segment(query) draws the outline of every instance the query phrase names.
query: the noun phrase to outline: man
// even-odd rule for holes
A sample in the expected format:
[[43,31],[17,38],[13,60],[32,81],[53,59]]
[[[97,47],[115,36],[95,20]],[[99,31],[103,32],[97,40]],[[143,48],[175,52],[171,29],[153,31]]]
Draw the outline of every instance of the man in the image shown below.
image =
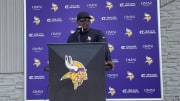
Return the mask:
[[[106,43],[105,56],[105,64],[106,66],[110,66],[111,71],[112,70],[114,69],[114,65],[112,61],[111,62],[111,58],[107,43],[107,40],[104,34],[101,30],[94,29],[89,27],[91,17],[90,16],[88,12],[82,11],[83,12],[79,12],[77,15],[77,20],[76,20],[78,27],[76,32],[70,35],[67,41],[67,43],[80,42],[104,42]],[[108,69],[110,68],[106,68],[106,70]]]

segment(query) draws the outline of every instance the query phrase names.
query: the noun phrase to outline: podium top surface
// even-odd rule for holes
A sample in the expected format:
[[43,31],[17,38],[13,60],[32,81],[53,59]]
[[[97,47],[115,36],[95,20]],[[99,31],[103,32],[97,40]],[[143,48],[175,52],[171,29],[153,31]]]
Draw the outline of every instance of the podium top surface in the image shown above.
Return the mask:
[[102,44],[102,45],[107,43],[103,42],[87,42],[89,43],[85,42],[80,42],[78,43],[50,43],[46,44],[49,46],[50,45],[91,45],[94,44],[92,45],[98,44],[96,45]]

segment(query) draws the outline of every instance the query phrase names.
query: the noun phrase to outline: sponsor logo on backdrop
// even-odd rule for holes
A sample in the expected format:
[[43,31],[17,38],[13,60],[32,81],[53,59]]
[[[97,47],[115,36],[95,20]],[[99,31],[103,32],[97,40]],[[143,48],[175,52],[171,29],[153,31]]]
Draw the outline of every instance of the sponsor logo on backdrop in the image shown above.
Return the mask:
[[45,34],[43,33],[30,33],[29,32],[28,37],[32,38],[37,37],[35,38],[40,37],[45,37]]
[[114,50],[114,46],[112,44],[108,43],[108,47],[110,52],[113,52]]
[[131,58],[126,58],[125,61],[130,64],[135,63],[136,62],[136,58],[135,58],[129,57]]
[[112,73],[110,74],[106,74],[106,76],[110,79],[115,79],[119,77],[120,76],[116,73]]
[[29,75],[29,80],[41,80],[46,79],[44,75],[31,75],[30,77]]
[[51,36],[55,38],[59,38],[61,36],[61,32],[51,32]]
[[34,58],[34,63],[32,64],[36,67],[39,67],[41,65],[41,61],[37,58]]
[[118,5],[121,7],[136,7],[136,3],[130,2],[132,3],[128,2],[123,2]]
[[117,31],[115,30],[107,30],[105,33],[108,35],[116,35],[117,33]]
[[129,37],[131,37],[133,34],[132,30],[128,28],[126,28],[125,36],[126,35]]
[[143,6],[148,7],[146,6],[151,6],[152,5],[152,1],[142,1],[141,4]]
[[80,7],[80,5],[65,5],[65,9],[79,9]]
[[33,22],[35,25],[39,25],[40,23],[40,18],[36,16],[34,16],[34,18]]
[[138,49],[136,45],[124,45],[120,47],[122,48],[120,49],[125,50],[137,50]]
[[144,13],[144,19],[147,23],[148,22],[151,20],[151,15],[148,13]]
[[92,24],[95,20],[94,16],[90,15],[91,18],[90,21]]
[[141,30],[140,29],[139,34],[143,34],[141,35],[146,34],[156,34],[157,33],[156,30],[152,29],[153,30]]
[[142,47],[143,48],[147,50],[149,50],[153,49],[154,45],[152,44],[143,44]]
[[135,78],[134,74],[132,72],[128,71],[127,72],[127,76],[125,77],[131,81]]
[[108,94],[111,94],[109,95],[114,96],[116,94],[116,90],[110,86],[109,89]]
[[122,89],[122,93],[125,94],[136,94],[140,93],[139,89]]
[[115,16],[108,16],[106,17],[101,17],[101,20],[104,21],[117,21],[119,19]]
[[141,78],[158,78],[158,74],[152,74],[148,73],[150,74],[141,74]]
[[91,3],[86,5],[88,6],[86,7],[91,8],[96,8],[98,6],[97,3]]
[[60,79],[60,81],[66,79],[71,79],[73,84],[74,84],[74,90],[78,90],[76,89],[83,84],[84,80],[88,80],[87,70],[84,65],[80,62],[78,61],[72,60],[72,57],[70,56],[65,55],[65,65],[67,68],[68,70],[69,68],[69,72],[65,73]]
[[72,22],[76,22],[76,19],[78,18],[74,17],[69,17],[69,20]]
[[134,15],[124,15],[124,19],[127,20],[133,20],[137,17]]
[[43,8],[42,5],[33,5],[32,8],[34,10],[41,10]]
[[37,47],[32,47],[32,51],[35,52],[42,52],[44,50],[43,47],[39,47],[41,46]]
[[62,22],[63,21],[62,18],[47,18],[47,22],[51,23],[56,22]]
[[157,91],[156,90],[155,88],[145,88],[144,91],[145,93],[149,94],[153,94]]
[[42,95],[44,91],[42,90],[44,89],[35,89],[33,90],[32,91],[33,95]]
[[106,1],[106,7],[109,11],[110,10],[114,7],[113,6],[112,2],[108,1]]
[[151,65],[153,63],[153,59],[151,57],[147,56],[146,55],[146,59],[145,63],[148,63],[146,64]]
[[58,5],[54,3],[52,3],[51,6],[52,6],[51,9],[52,10],[55,12],[59,9]]

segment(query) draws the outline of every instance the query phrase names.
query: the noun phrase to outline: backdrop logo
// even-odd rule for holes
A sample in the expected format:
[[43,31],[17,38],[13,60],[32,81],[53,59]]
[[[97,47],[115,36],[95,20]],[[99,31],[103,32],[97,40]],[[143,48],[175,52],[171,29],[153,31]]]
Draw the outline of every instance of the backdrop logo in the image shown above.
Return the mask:
[[74,17],[69,17],[69,20],[72,22],[76,22],[76,19],[78,18]]
[[40,23],[40,18],[36,16],[34,16],[34,21],[32,22],[36,24],[34,25],[39,25]]
[[152,74],[148,73],[150,74],[141,74],[141,78],[157,78],[158,76],[158,74]]
[[113,6],[112,2],[108,1],[106,1],[106,9],[107,7],[109,11],[110,10],[114,7]]
[[53,3],[50,5],[52,6],[51,9],[55,12],[59,9],[57,4]]
[[96,8],[97,6],[97,4],[96,3],[92,4],[94,3],[90,4],[87,4],[87,7],[90,8]]
[[94,16],[90,15],[91,18],[90,21],[92,24],[95,20]]
[[127,94],[135,94],[140,93],[139,89],[122,89],[122,93]]
[[61,36],[61,32],[51,32],[51,36],[55,38],[59,38]]
[[133,20],[137,17],[134,15],[124,15],[124,19],[127,20]]
[[156,92],[156,89],[154,88],[146,88],[145,87],[144,92],[148,94],[152,94]]
[[142,47],[143,48],[147,50],[150,50],[154,47],[153,44],[143,44]]
[[135,76],[134,75],[132,72],[128,71],[127,70],[127,74],[126,78],[128,78],[131,82],[133,80]]
[[47,22],[51,23],[52,22],[62,22],[63,21],[62,18],[47,18]]
[[125,50],[137,50],[137,46],[135,45],[124,45],[120,47],[122,48],[120,49]]
[[130,63],[135,63],[136,62],[136,58],[131,58],[133,57],[129,58],[126,58],[126,62],[132,64]]
[[33,65],[36,65],[34,66],[39,67],[41,65],[41,61],[39,59],[35,58],[34,57],[34,61]]
[[42,5],[33,5],[32,8],[34,10],[41,10],[42,9]]
[[30,77],[29,75],[29,80],[40,80],[45,79],[45,76],[43,75],[34,75],[36,76],[31,75]]
[[142,4],[140,5],[145,6],[151,6],[152,5],[152,1],[144,1],[140,3]]
[[35,89],[31,91],[33,92],[32,93],[35,95],[42,95],[43,93],[43,89]]
[[113,45],[109,43],[108,46],[110,52],[113,52],[114,50],[114,46]]
[[151,15],[148,13],[144,13],[144,19],[147,23],[148,22],[151,20]]
[[65,9],[79,9],[80,7],[80,5],[65,5]]
[[120,7],[135,7],[136,5],[136,3],[120,3],[120,5],[119,3]]
[[156,34],[156,30],[152,29],[153,30],[141,30],[140,29],[139,34]]
[[107,30],[106,33],[108,35],[116,35],[117,33],[117,31],[113,30]]
[[127,28],[126,29],[125,35],[128,35],[126,36],[131,37],[133,33],[131,29]]
[[109,88],[108,94],[111,94],[109,95],[114,96],[116,94],[116,90],[114,88],[110,87]]
[[116,73],[112,73],[114,74],[107,74],[107,77],[111,79],[115,79],[119,77],[120,76]]
[[115,16],[109,16],[107,17],[102,17],[101,20],[106,21],[115,21],[119,19]]
[[146,59],[145,63],[148,63],[146,64],[151,65],[153,63],[153,59],[151,57],[147,56],[146,55]]
[[45,37],[45,34],[43,33],[30,33],[27,35],[31,38],[36,37]]
[[32,47],[32,51],[36,52],[40,52],[43,51],[43,47]]
[[87,70],[82,63],[78,61],[72,60],[72,57],[70,56],[65,55],[65,65],[69,70],[69,72],[68,72],[62,76],[60,80],[69,79],[71,79],[73,84],[74,84],[74,90],[78,90],[76,89],[83,84],[83,81],[88,79],[87,74]]

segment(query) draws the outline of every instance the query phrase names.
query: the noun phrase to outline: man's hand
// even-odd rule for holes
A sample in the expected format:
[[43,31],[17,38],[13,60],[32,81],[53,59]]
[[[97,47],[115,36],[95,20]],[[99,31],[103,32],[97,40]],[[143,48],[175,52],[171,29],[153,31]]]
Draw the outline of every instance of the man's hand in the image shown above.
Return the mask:
[[113,69],[111,70],[114,70],[114,63],[111,61],[106,61],[105,64],[105,66],[109,66]]

